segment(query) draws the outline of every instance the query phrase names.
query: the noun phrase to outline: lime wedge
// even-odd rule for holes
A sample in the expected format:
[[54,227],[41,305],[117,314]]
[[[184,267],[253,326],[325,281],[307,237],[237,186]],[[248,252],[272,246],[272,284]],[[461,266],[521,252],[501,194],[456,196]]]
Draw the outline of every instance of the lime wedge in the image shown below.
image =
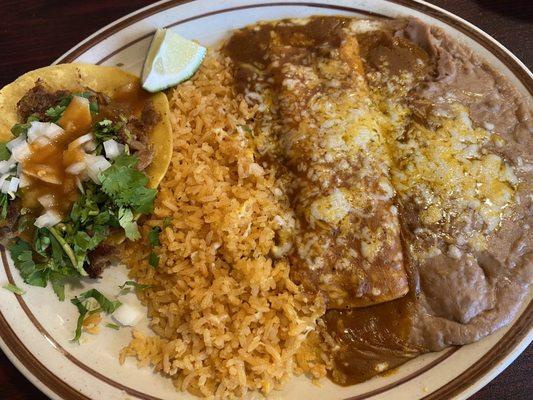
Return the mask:
[[169,30],[160,28],[156,32],[151,43],[143,68],[142,77],[143,88],[150,92],[156,92],[178,84],[190,78],[197,70],[200,66],[206,54],[207,49],[192,41],[188,40]]

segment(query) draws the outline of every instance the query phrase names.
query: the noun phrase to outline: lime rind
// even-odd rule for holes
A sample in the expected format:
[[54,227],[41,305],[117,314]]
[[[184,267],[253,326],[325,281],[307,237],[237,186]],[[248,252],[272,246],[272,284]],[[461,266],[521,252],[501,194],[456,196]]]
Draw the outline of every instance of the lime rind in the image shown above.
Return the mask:
[[193,76],[200,66],[206,54],[206,48],[192,41],[185,39],[177,34],[165,29],[158,29],[154,36],[144,64],[142,76],[143,88],[148,91],[155,92],[174,86],[188,79]]

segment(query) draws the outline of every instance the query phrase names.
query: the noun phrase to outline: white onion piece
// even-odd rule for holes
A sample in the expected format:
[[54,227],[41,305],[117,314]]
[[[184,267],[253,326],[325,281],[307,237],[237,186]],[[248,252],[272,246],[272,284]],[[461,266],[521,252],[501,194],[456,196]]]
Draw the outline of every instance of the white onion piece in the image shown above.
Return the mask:
[[53,226],[60,222],[61,222],[61,216],[56,212],[52,210],[48,210],[43,214],[36,219],[34,225],[38,227],[38,228],[49,227]]
[[37,138],[32,142],[33,146],[42,147],[43,147],[49,144],[50,142],[50,141],[47,137],[43,136],[41,136]]
[[92,140],[93,139],[93,135],[92,133],[88,133],[86,134],[81,136],[76,139],[68,145],[69,150],[70,149],[81,146],[86,143]]
[[21,188],[28,187],[31,183],[30,179],[24,174],[20,174],[20,180],[19,187]]
[[27,142],[24,141],[17,144],[15,148],[14,146],[11,151],[12,151],[13,158],[18,162],[22,161],[28,157],[29,157],[31,153],[30,150],[29,146]]
[[125,146],[122,144],[112,139],[105,141],[103,144],[106,156],[109,159],[114,159],[120,155],[124,152]]
[[10,181],[5,180],[0,187],[0,191],[3,193],[7,194],[9,191],[9,189]]
[[13,152],[13,149],[21,144],[26,142],[26,135],[23,134],[18,137],[6,143],[6,147],[12,152]]
[[87,155],[85,161],[87,165],[87,169],[86,170],[87,174],[95,183],[100,184],[100,179],[99,181],[98,174],[103,171],[111,167],[111,163],[103,156],[99,156]]
[[77,175],[81,173],[86,167],[86,163],[83,161],[79,161],[81,162],[77,162],[70,165],[65,169],[66,172],[73,175]]
[[80,177],[76,177],[76,184],[78,188],[82,194],[85,194],[85,191],[82,184],[81,180],[78,178]]
[[10,162],[6,160],[4,161],[0,161],[0,174],[4,174],[10,171],[12,164],[8,163]]
[[91,152],[95,151],[97,146],[96,143],[92,140],[87,142],[83,145],[83,149],[87,152]]
[[28,142],[31,143],[43,136],[51,140],[55,139],[63,134],[64,130],[58,125],[54,123],[48,122],[43,122],[35,121],[31,123],[30,127],[28,130]]
[[1,188],[3,184],[7,179],[8,177],[9,179],[10,174],[8,173],[3,174],[0,178],[0,188]]
[[11,178],[8,190],[8,193],[13,194],[18,190],[20,179],[16,177],[12,177],[14,178]]
[[37,199],[40,204],[46,209],[49,209],[55,206],[55,200],[53,195],[49,194],[41,196]]
[[127,303],[123,303],[113,314],[112,316],[115,321],[124,326],[135,326],[143,318],[144,312],[138,307]]

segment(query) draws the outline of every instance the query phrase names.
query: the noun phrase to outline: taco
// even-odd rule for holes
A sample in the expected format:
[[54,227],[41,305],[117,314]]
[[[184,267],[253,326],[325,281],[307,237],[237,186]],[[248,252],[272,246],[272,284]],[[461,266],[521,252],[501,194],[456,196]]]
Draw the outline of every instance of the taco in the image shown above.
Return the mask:
[[136,222],[139,217],[152,211],[157,186],[165,174],[172,154],[172,139],[167,97],[162,93],[151,94],[143,90],[139,78],[118,68],[81,64],[61,64],[31,71],[0,90],[0,204],[1,236],[6,240],[14,262],[26,283],[44,287],[49,281],[60,298],[64,298],[64,281],[72,277],[99,276],[102,267],[108,264],[118,238],[139,239],[140,235]]

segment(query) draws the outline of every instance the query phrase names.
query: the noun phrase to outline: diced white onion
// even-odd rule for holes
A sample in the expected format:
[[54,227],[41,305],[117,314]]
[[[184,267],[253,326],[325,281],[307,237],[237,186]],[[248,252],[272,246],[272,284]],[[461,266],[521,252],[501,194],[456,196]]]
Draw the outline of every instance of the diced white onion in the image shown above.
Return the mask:
[[49,194],[41,196],[37,199],[40,204],[46,209],[48,209],[53,208],[55,204],[55,200],[53,195]]
[[76,184],[78,188],[82,194],[85,194],[85,191],[82,184],[81,180],[78,178],[80,177],[76,177]]
[[9,173],[7,173],[3,174],[0,178],[0,188],[1,188],[3,184],[7,179],[10,175]]
[[12,152],[13,152],[13,148],[17,147],[21,144],[26,142],[26,135],[20,135],[20,136],[6,143],[6,147]]
[[3,160],[5,161],[0,161],[0,174],[4,174],[10,171],[12,166],[8,160]]
[[24,142],[17,143],[16,147],[13,147],[11,151],[12,151],[13,158],[18,162],[22,161],[28,157],[30,156],[30,150],[29,146],[27,142],[23,141]]
[[43,136],[51,140],[55,139],[63,134],[64,130],[58,125],[54,123],[48,122],[43,122],[35,121],[31,123],[30,127],[28,130],[28,143],[32,143],[38,138],[43,137]]
[[77,175],[81,173],[86,167],[86,163],[83,161],[79,161],[81,162],[77,162],[70,165],[65,169],[66,172],[73,175]]
[[143,318],[144,312],[138,307],[127,303],[123,303],[113,314],[112,316],[115,321],[124,326],[135,326]]
[[87,169],[86,170],[87,174],[95,183],[100,184],[100,179],[99,181],[98,174],[103,171],[111,167],[111,163],[103,156],[87,155],[85,161],[87,165]]
[[97,147],[96,143],[92,140],[87,142],[83,145],[83,149],[87,152],[93,152],[96,148]]
[[16,177],[12,177],[14,178],[11,178],[8,190],[8,193],[13,194],[18,190],[20,179]]
[[33,146],[42,147],[49,144],[50,142],[50,141],[47,137],[43,136],[41,136],[37,138],[32,142]]
[[3,181],[0,187],[0,191],[3,193],[7,194],[9,192],[9,188],[10,182],[6,180],[4,181]]
[[106,156],[109,159],[113,159],[117,157],[124,152],[125,146],[122,144],[112,139],[105,141],[103,144]]
[[29,178],[24,174],[21,174],[20,176],[20,180],[19,187],[22,188],[27,187],[29,186],[31,182]]
[[93,139],[93,135],[92,133],[88,133],[86,134],[81,136],[76,139],[68,145],[69,150],[70,149],[81,146],[86,143],[92,140]]
[[36,219],[34,225],[38,227],[38,228],[49,227],[56,225],[57,223],[61,222],[61,218],[59,214],[56,212],[52,210],[48,210],[43,214]]

